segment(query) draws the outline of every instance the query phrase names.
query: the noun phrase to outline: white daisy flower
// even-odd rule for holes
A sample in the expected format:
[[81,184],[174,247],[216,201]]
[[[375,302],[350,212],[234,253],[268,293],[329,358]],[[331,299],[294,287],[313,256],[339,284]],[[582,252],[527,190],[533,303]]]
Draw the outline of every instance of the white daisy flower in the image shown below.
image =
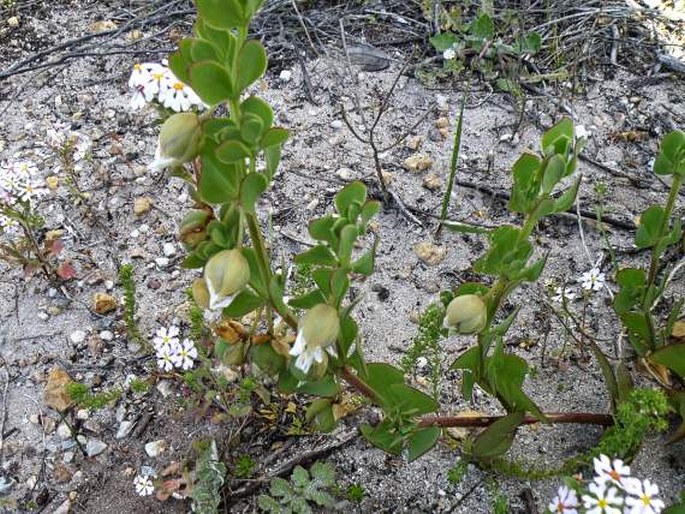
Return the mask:
[[177,112],[182,112],[190,110],[194,105],[201,106],[202,102],[194,91],[188,86],[179,80],[170,72],[165,77],[161,85],[158,98],[164,107],[169,108]]
[[[659,494],[659,489],[657,485],[652,483],[647,479],[643,482],[634,478],[630,478],[625,481],[625,491],[632,496],[625,498],[626,508],[625,512],[632,514],[656,514],[661,512],[665,507],[665,503],[661,500],[654,497]],[[630,510],[626,509],[630,506]]]
[[577,496],[575,491],[565,486],[561,486],[558,490],[557,495],[548,506],[549,511],[556,514],[578,514],[577,509],[579,505]]
[[178,352],[180,348],[180,344],[178,342],[171,345],[162,347],[157,350],[156,354],[158,367],[165,372],[170,372],[174,368],[177,357]]
[[156,350],[163,348],[168,348],[175,344],[179,344],[179,328],[174,325],[170,325],[169,328],[160,328],[156,333],[156,335],[153,340],[153,343]]
[[621,459],[616,459],[612,461],[605,455],[601,455],[600,458],[594,458],[593,460],[595,473],[596,473],[595,482],[599,484],[604,484],[609,483],[623,488],[625,479],[630,476],[630,469]]
[[140,496],[151,496],[154,492],[154,486],[152,480],[147,476],[137,475],[133,481],[136,493]]
[[20,180],[35,177],[38,173],[38,169],[35,164],[29,161],[20,161],[13,164],[12,169],[15,176]]
[[443,53],[443,59],[447,60],[451,60],[455,59],[456,55],[455,49],[451,48],[447,48]]
[[16,185],[15,194],[18,198],[25,202],[29,202],[33,199],[43,196],[48,193],[46,188],[45,188],[39,183],[32,179],[28,178],[18,182]]
[[552,297],[552,301],[555,303],[562,304],[565,302],[570,302],[576,298],[576,294],[573,292],[572,288],[568,287],[557,286],[555,289],[555,293]]
[[175,366],[184,370],[189,370],[193,368],[194,362],[198,357],[198,353],[196,348],[194,342],[189,339],[184,339],[183,343],[179,345],[178,350],[174,357],[174,364]]
[[167,67],[156,63],[143,63],[141,64],[135,64],[128,83],[129,87],[134,90],[134,95],[131,101],[132,108],[139,109],[152,100],[162,92],[162,83],[164,82],[169,71]]
[[18,222],[14,219],[4,215],[0,213],[0,234],[4,234],[8,236],[14,236],[20,233],[20,226]]
[[592,269],[582,274],[578,280],[581,284],[582,288],[587,291],[597,291],[601,290],[605,283],[605,274],[600,272],[600,268],[594,267]]
[[618,495],[618,489],[614,487],[607,488],[606,484],[591,483],[589,486],[590,495],[583,495],[582,499],[586,510],[586,514],[621,514],[621,509],[619,508],[623,503],[623,498]]

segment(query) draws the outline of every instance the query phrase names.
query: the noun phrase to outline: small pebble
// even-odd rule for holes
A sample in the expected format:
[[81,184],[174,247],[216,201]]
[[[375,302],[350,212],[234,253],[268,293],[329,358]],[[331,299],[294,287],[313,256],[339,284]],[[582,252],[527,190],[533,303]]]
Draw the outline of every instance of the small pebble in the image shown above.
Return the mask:
[[170,257],[175,255],[176,253],[176,248],[174,244],[169,242],[163,244],[163,253],[166,257]]
[[124,420],[126,421],[122,421],[119,427],[115,436],[116,440],[122,439],[128,436],[131,432],[135,424],[133,422]]
[[279,75],[279,79],[283,82],[289,82],[292,78],[292,72],[289,70],[282,70]]
[[343,122],[340,120],[335,120],[330,123],[331,128],[338,130],[342,128],[343,126]]
[[112,332],[108,330],[104,330],[99,333],[99,336],[101,340],[106,341],[112,341],[114,337],[113,333]]
[[47,321],[49,318],[50,317],[48,313],[44,311],[39,311],[37,315],[39,319],[43,321]]
[[168,257],[159,257],[155,259],[155,263],[158,267],[163,268],[168,266],[170,261]]
[[166,450],[167,445],[166,441],[162,440],[156,440],[145,444],[145,451],[148,456],[153,458],[158,456]]
[[87,442],[85,450],[88,457],[93,457],[98,455],[104,452],[107,448],[107,444],[101,441],[94,439],[92,439]]
[[80,330],[75,330],[77,331],[72,332],[70,336],[70,339],[72,343],[76,344],[80,344],[84,342],[86,337],[86,333],[84,331]]

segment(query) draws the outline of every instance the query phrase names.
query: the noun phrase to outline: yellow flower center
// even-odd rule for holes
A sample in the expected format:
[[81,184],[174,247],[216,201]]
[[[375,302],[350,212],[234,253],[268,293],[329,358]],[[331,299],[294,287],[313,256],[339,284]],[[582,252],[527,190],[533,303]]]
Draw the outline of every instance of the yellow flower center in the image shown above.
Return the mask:
[[136,65],[135,63],[133,67],[135,71],[140,71],[142,70],[142,66],[140,64],[136,63]]
[[609,505],[607,500],[605,498],[601,498],[598,502],[598,506],[603,509],[604,509]]
[[[620,476],[618,472],[612,469],[612,470],[608,472],[608,474],[612,479],[616,481],[620,481]],[[594,278],[593,281],[594,283]]]
[[158,73],[153,73],[153,75],[152,75],[154,80],[159,81],[163,78],[164,74],[162,73],[156,72]]
[[175,89],[177,91],[182,91],[184,88],[184,84],[179,82],[177,82],[173,84],[173,89]]
[[650,496],[645,494],[639,498],[642,500],[644,506],[649,506],[651,502],[651,498]]

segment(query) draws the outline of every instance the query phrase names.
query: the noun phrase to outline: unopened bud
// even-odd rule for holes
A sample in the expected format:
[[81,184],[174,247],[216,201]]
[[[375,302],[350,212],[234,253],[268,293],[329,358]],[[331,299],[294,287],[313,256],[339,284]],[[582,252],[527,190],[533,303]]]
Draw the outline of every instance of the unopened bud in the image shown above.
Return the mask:
[[158,169],[180,165],[194,159],[198,154],[202,131],[199,118],[193,113],[178,113],[169,117],[162,126],[154,161],[151,166]]
[[300,332],[306,343],[308,349],[322,348],[333,344],[337,339],[340,329],[338,313],[336,309],[326,304],[320,304],[315,306],[305,313],[300,320],[298,326],[298,336]]
[[487,322],[487,307],[480,296],[473,294],[459,295],[451,301],[447,308],[446,315],[444,321],[444,326],[455,330],[461,334],[471,334],[480,332],[485,326]]
[[204,277],[209,295],[209,309],[214,310],[226,307],[230,304],[235,294],[248,284],[250,276],[250,271],[248,262],[239,249],[222,250],[210,258],[205,267],[204,272]]
[[318,304],[308,311],[299,319],[297,337],[293,346],[289,351],[289,355],[297,357],[294,365],[304,373],[308,373],[311,367],[315,363],[315,376],[320,377],[324,375],[327,365],[328,357],[323,349],[335,343],[340,331],[340,324],[337,309],[325,304]]

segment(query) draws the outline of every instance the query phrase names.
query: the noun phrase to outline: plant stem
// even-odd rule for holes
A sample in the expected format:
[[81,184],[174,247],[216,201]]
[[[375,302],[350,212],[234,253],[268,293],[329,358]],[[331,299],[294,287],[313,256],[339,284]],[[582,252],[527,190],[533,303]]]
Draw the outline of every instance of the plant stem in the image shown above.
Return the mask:
[[344,366],[339,373],[340,377],[344,379],[349,384],[361,394],[377,404],[379,403],[379,398],[376,392],[352,371],[348,366]]
[[[425,416],[419,422],[419,427],[423,428],[432,426],[441,427],[486,427],[503,418],[505,416],[469,416]],[[590,424],[604,426],[611,426],[615,423],[612,416],[608,414],[577,412],[565,413],[554,412],[543,414],[551,424]],[[531,415],[526,415],[521,424],[527,425],[541,423],[539,419]]]
[[[663,237],[665,232],[669,226],[669,221],[674,208],[678,192],[682,184],[682,178],[678,175],[674,175],[672,181],[663,217],[659,231],[659,240]],[[655,280],[658,268],[660,254],[657,243],[652,249],[650,267],[645,295],[645,302],[648,297],[648,292]],[[644,305],[645,309],[651,308],[652,306]]]
[[[487,427],[505,416],[470,416],[443,416],[427,415],[419,419],[418,426],[422,428],[433,426],[445,428],[450,427]],[[611,426],[615,423],[613,417],[608,414],[578,412],[566,413],[552,412],[543,414],[550,424],[590,424],[604,426]],[[377,393],[347,366],[340,369],[339,376],[361,394],[378,405],[379,401]],[[535,424],[541,422],[537,417],[527,414],[521,424]]]
[[[258,222],[255,215],[250,213],[245,214],[250,235],[257,257],[259,267],[267,289],[269,289],[272,276],[262,235]],[[279,313],[286,323],[293,329],[297,329],[297,322],[289,312],[280,312],[274,302],[271,302],[273,306]],[[269,290],[269,297],[272,295]]]

